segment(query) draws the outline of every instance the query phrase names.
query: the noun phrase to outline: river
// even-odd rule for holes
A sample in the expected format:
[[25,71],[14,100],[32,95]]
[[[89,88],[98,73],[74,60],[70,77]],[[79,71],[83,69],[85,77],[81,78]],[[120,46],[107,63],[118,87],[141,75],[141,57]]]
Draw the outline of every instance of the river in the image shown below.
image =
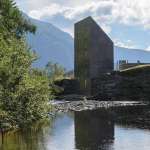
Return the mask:
[[50,121],[46,121],[37,125],[33,126],[32,128],[21,131],[14,132],[10,132],[4,135],[3,145],[1,138],[0,149],[3,150],[150,150],[150,130],[140,129],[136,127],[132,127],[125,124],[119,125],[115,123],[114,119],[111,114],[105,111],[100,111],[96,110],[94,111],[87,111],[71,113],[57,113],[57,115],[52,117]]

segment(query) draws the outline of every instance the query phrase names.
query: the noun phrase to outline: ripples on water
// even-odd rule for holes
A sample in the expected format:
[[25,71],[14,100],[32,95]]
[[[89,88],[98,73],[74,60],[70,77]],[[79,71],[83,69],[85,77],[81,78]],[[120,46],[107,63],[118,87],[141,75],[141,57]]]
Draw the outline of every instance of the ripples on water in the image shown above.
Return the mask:
[[28,129],[25,131],[21,131],[13,133],[6,134],[4,137],[4,143],[1,142],[0,149],[3,150],[150,150],[150,131],[141,129],[115,125],[112,115],[105,111],[96,110],[98,111],[89,111],[73,113],[60,113],[49,122],[45,122],[41,124],[35,125],[32,129]]

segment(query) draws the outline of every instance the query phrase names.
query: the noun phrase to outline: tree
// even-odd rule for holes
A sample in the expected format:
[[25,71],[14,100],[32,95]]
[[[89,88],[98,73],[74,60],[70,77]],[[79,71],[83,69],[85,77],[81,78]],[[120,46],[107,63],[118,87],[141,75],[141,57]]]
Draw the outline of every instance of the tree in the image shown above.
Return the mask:
[[[37,120],[43,117],[47,110],[47,103],[49,99],[50,90],[49,89],[49,83],[47,77],[42,74],[35,73],[35,71],[32,71],[31,65],[32,63],[36,58],[33,52],[29,50],[28,49],[25,43],[22,39],[17,39],[13,37],[9,37],[9,42],[3,39],[3,38],[0,34],[0,87],[0,91],[1,111],[7,112],[8,116],[7,121],[13,126],[21,126],[21,127],[26,124],[28,124],[37,119]],[[6,119],[5,117],[1,119],[3,123]]]
[[33,32],[35,28],[22,17],[21,13],[15,5],[12,0],[1,0],[0,3],[0,128],[12,127],[16,126],[22,127],[42,118],[46,115],[47,109],[47,105],[49,98],[50,92],[48,78],[43,74],[38,71],[34,70],[31,65],[36,58],[37,58],[34,52],[29,49],[24,39],[24,34],[27,32]]
[[16,6],[15,2],[12,0],[0,0],[0,32],[3,32],[5,29],[7,32],[7,34],[12,34],[10,35],[14,34],[14,35],[19,38],[23,36],[26,32],[30,32],[35,33],[36,29],[37,28],[33,25],[27,20],[23,17],[22,12],[20,12],[18,8]]
[[50,61],[49,61],[46,66],[45,68],[46,72],[47,75],[50,80],[50,81],[54,81],[59,79],[63,79],[65,75],[65,70],[62,66],[57,63],[53,63]]

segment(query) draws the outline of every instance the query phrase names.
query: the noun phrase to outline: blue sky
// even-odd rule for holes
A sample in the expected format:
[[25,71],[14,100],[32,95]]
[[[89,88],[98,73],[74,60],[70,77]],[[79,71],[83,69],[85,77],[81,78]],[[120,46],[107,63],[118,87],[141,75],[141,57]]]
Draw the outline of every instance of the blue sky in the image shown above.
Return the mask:
[[112,38],[116,45],[130,48],[141,49],[145,49],[150,50],[150,0],[16,0],[18,7],[24,12],[33,18],[52,23],[53,24],[63,30],[69,33],[73,36],[73,31],[74,23],[88,16],[92,16],[98,23],[109,35]]

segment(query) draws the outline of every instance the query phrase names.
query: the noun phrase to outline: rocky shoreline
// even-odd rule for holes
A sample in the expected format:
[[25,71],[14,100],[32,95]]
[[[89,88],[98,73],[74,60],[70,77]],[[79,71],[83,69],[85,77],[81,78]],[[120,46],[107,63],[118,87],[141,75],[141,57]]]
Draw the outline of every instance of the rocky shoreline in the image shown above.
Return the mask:
[[118,117],[118,119],[117,117],[115,121],[118,125],[122,125],[126,124],[128,126],[135,127],[143,129],[150,129],[150,111],[147,109],[144,110],[144,111],[136,115],[134,114],[127,115]]
[[53,106],[54,111],[60,111],[64,112],[73,111],[78,111],[93,110],[103,108],[107,109],[111,108],[124,107],[141,106],[145,107],[149,104],[145,102],[129,101],[102,101],[88,100],[72,101],[60,101],[54,100],[49,103]]
[[145,102],[129,101],[101,101],[89,100],[71,101],[62,101],[54,100],[50,102],[50,105],[52,105],[53,111],[54,113],[61,112],[68,112],[70,111],[75,112],[84,111],[100,109],[110,110],[112,113],[116,114],[115,117],[115,122],[120,125],[122,124],[126,124],[126,125],[140,128],[145,129],[150,129],[150,114],[149,103]]

